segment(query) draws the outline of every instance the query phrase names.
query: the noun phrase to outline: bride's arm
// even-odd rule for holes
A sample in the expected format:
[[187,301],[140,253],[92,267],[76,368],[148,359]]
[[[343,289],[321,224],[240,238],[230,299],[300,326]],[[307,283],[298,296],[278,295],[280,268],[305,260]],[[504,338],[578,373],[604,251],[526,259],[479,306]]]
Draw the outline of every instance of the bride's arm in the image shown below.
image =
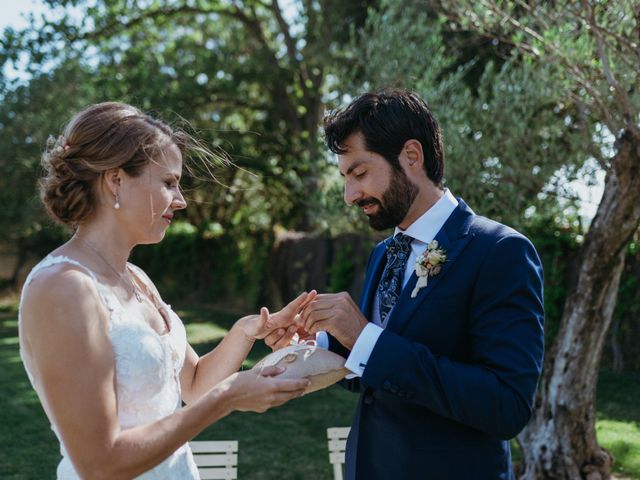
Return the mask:
[[[180,373],[180,379],[182,400],[187,404],[191,404],[203,395],[215,385],[222,380],[240,369],[242,363],[250,351],[255,339],[243,335],[237,321],[232,328],[212,351],[203,356],[199,357],[192,347],[187,343],[184,363]],[[159,309],[164,307],[164,303],[156,286],[142,269],[133,264],[129,264],[136,274],[140,278],[153,301]]]
[[[132,478],[155,466],[208,425],[235,410],[263,411],[301,394],[307,384],[299,381],[260,377],[252,372],[244,372],[227,378],[187,407],[158,421],[122,431],[118,423],[113,352],[107,333],[108,316],[91,279],[76,269],[51,274],[44,272],[33,280],[23,302],[21,326],[21,339],[29,367],[34,376],[51,420],[55,425],[73,464],[83,479],[107,479]],[[260,395],[268,397],[268,401],[261,400]]]
[[192,348],[188,345],[184,365],[180,375],[183,399],[187,404],[199,398],[220,380],[237,371],[241,366],[251,349],[256,339],[262,339],[273,332],[280,332],[281,337],[287,332],[292,334],[299,327],[295,323],[295,315],[308,303],[315,298],[317,292],[313,291],[309,293],[304,292],[278,312],[270,315],[267,309],[262,307],[260,315],[249,315],[238,320],[224,338],[211,352],[199,357]]
[[[317,292],[313,289],[310,293],[304,292],[279,311],[271,315],[264,309],[260,315],[249,315],[239,319],[216,347],[211,351],[201,357],[187,344],[184,363],[180,373],[181,393],[182,399],[186,404],[190,404],[201,397],[220,381],[239,370],[251,349],[256,339],[263,339],[268,335],[277,333],[278,338],[289,338],[298,327],[295,323],[295,315],[307,304],[315,298]],[[155,285],[144,271],[135,265],[130,264],[160,307],[164,304]]]
[[182,398],[186,404],[190,404],[198,399],[221,380],[238,371],[253,346],[255,339],[247,336],[237,321],[232,328],[215,348],[200,358],[188,343],[183,367],[180,374]]

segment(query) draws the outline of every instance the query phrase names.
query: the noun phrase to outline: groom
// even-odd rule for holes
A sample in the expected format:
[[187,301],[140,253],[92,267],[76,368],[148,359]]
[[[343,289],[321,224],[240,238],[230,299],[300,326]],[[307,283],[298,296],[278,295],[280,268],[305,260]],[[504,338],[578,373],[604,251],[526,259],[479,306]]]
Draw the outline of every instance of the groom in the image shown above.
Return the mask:
[[509,440],[519,433],[529,419],[543,356],[543,318],[542,273],[539,257],[529,240],[515,230],[475,214],[465,202],[443,187],[444,153],[439,126],[425,102],[413,93],[402,90],[389,90],[361,95],[346,108],[328,115],[324,124],[327,146],[338,155],[339,169],[344,179],[344,200],[361,208],[375,230],[394,228],[393,235],[376,246],[369,258],[364,290],[358,307],[347,293],[319,295],[301,314],[300,323],[308,333],[322,332],[317,339],[348,359],[346,365],[357,377],[346,382],[351,390],[360,394],[346,450],[346,476],[347,480],[504,479],[513,478]]

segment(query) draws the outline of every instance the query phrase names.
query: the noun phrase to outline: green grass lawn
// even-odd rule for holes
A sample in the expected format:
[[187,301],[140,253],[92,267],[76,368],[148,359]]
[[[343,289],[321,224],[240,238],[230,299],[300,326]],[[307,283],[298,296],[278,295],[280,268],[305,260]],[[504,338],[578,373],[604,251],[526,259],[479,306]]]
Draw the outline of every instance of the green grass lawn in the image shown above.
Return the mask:
[[640,379],[638,375],[622,374],[614,374],[606,371],[601,373],[598,384],[597,411],[597,418],[596,429],[599,443],[607,448],[613,455],[616,460],[614,471],[626,477],[640,479]]
[[[240,441],[239,462],[239,478],[255,480],[316,480],[332,478],[326,443],[326,428],[330,426],[348,426],[357,397],[335,386],[322,391],[314,393],[262,414],[235,413],[206,429],[197,439],[236,439]],[[0,307],[0,479],[45,479],[54,478],[59,456],[57,443],[35,394],[30,387],[19,358],[17,335],[17,315],[14,305]],[[615,455],[616,471],[628,478],[640,479],[640,381],[635,377],[604,372],[600,378],[598,396],[598,440]],[[182,308],[174,306],[185,322],[190,341],[199,354],[211,349],[235,320],[237,316],[203,307],[186,306]],[[247,362],[247,368],[268,353],[268,349],[258,342]]]

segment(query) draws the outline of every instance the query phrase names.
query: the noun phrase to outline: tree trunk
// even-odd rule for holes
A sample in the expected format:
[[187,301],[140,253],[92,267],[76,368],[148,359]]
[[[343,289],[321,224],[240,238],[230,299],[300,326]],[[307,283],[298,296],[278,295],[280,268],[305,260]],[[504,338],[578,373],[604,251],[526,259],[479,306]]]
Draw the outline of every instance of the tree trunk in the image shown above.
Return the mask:
[[323,105],[319,92],[322,85],[322,79],[314,82],[315,93],[306,99],[307,112],[304,117],[305,130],[301,132],[298,138],[306,138],[303,144],[303,150],[301,156],[303,160],[301,163],[305,169],[298,172],[303,182],[304,194],[300,207],[302,214],[295,228],[298,232],[313,232],[317,226],[317,204],[319,200],[318,196],[320,185],[320,178],[322,169],[321,164],[324,160],[323,153],[324,148],[319,140],[318,126],[322,121]]
[[636,131],[626,130],[616,143],[617,152],[608,170],[603,197],[582,248],[579,272],[565,303],[560,330],[552,348],[547,352],[544,371],[531,421],[518,438],[524,457],[523,479],[583,479],[593,480],[609,478],[613,457],[597,443],[595,429],[595,392],[600,360],[607,331],[611,322],[616,303],[619,284],[624,265],[626,248],[640,222],[640,134]]
[[611,329],[611,337],[610,335],[611,343],[611,349],[612,365],[611,367],[613,371],[619,373],[623,371],[624,367],[624,358],[621,346],[619,342],[620,320],[618,319],[614,319]]

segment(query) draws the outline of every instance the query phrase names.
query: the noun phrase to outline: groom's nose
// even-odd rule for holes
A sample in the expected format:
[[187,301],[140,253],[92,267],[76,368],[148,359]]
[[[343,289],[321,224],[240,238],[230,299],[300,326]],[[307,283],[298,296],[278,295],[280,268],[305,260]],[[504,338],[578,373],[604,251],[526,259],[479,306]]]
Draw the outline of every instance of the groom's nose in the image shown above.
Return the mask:
[[355,186],[353,182],[352,182],[345,178],[344,192],[343,196],[344,200],[347,205],[353,205],[356,201],[360,199],[362,195],[360,189]]

